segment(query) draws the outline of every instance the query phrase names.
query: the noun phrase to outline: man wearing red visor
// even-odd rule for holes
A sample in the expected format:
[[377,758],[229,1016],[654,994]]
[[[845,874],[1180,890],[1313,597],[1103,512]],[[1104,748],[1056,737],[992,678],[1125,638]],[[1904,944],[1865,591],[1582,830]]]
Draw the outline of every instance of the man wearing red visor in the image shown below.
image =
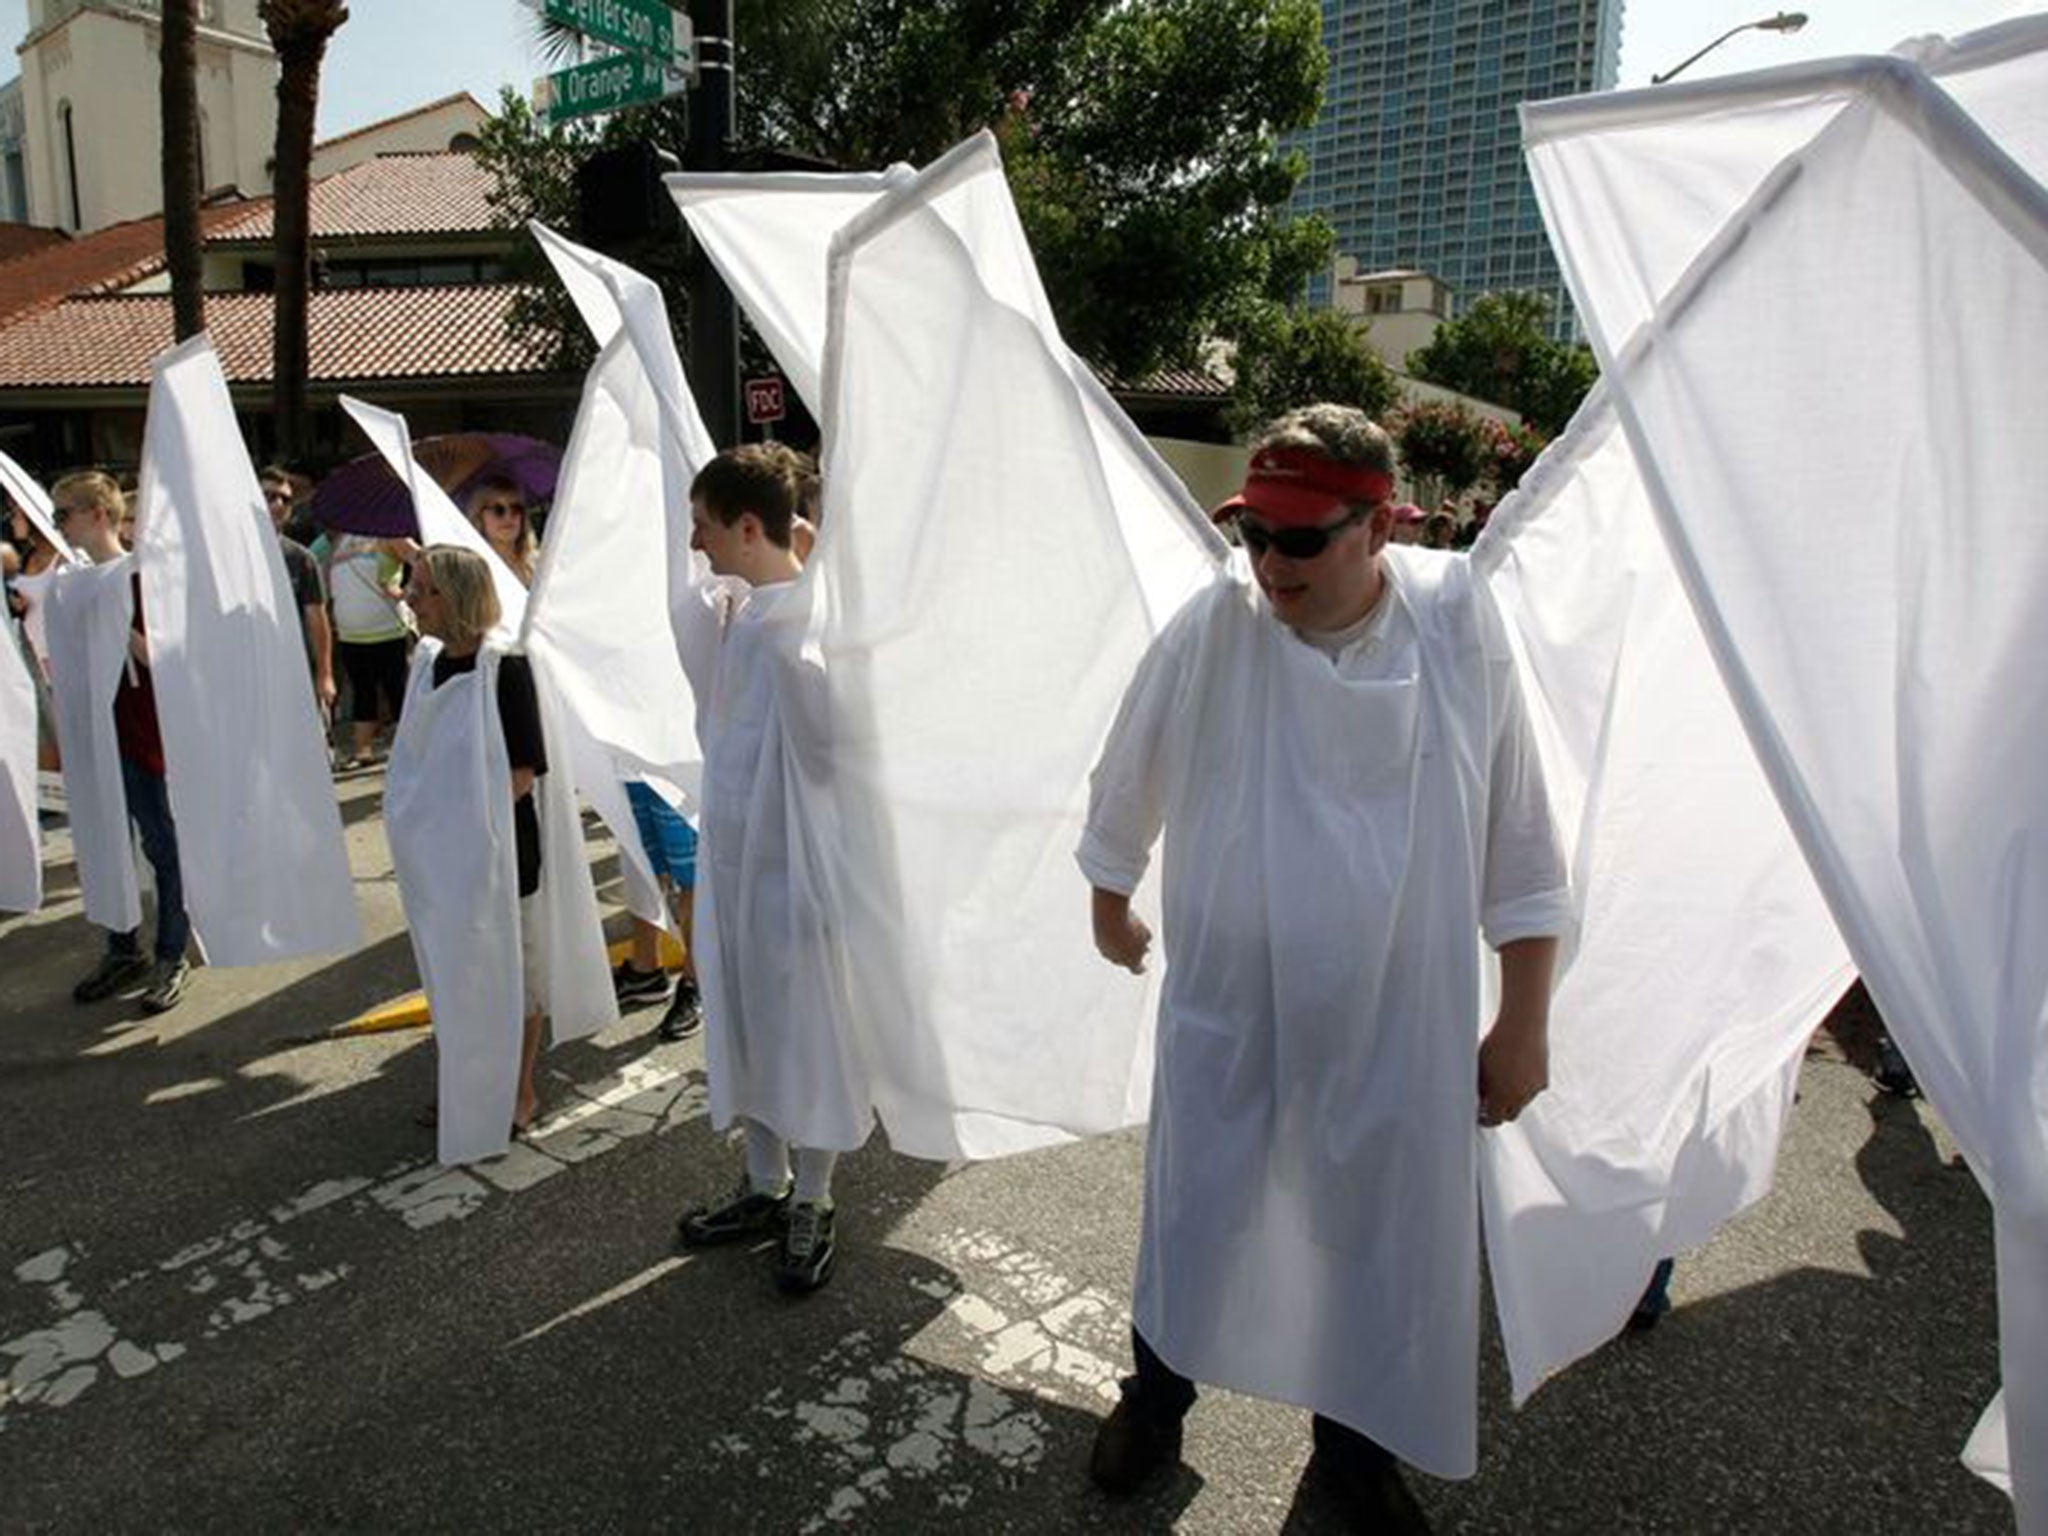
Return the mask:
[[[1426,1529],[1398,1463],[1457,1478],[1475,1471],[1478,1274],[1476,1128],[1511,1121],[1545,1084],[1548,1000],[1557,942],[1570,917],[1566,876],[1501,621],[1462,556],[1390,545],[1395,456],[1388,435],[1355,409],[1319,404],[1281,417],[1257,441],[1244,491],[1217,514],[1234,518],[1244,552],[1169,624],[1139,667],[1097,767],[1079,862],[1091,884],[1096,945],[1111,962],[1141,971],[1151,936],[1129,904],[1163,831],[1164,980],[1132,1336],[1137,1369],[1096,1441],[1091,1474],[1110,1493],[1128,1493],[1175,1460],[1197,1380],[1311,1408],[1317,1472],[1362,1529]],[[1501,955],[1501,1006],[1481,1037],[1480,933]]]

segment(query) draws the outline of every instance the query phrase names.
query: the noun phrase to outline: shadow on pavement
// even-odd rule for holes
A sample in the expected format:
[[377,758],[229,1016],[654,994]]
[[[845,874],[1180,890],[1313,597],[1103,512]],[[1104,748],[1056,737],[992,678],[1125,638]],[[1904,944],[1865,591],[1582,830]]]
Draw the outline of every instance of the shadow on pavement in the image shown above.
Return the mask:
[[[1505,1363],[1490,1325],[1482,1354],[1481,1474],[1463,1485],[1410,1477],[1439,1530],[1467,1532],[2004,1532],[2013,1520],[2008,1500],[1960,1467],[1959,1450],[1998,1383],[1991,1228],[1970,1173],[1941,1156],[1914,1107],[1877,1095],[1869,1104],[1870,1134],[1856,1155],[1856,1171],[1903,1234],[1866,1227],[1858,1238],[1868,1277],[1808,1267],[1688,1306],[1682,1299],[1686,1260],[1679,1264],[1681,1303],[1652,1333],[1624,1336],[1545,1385],[1518,1414],[1509,1410]],[[1336,1528],[1310,1512],[1289,1529],[1305,1533]]]

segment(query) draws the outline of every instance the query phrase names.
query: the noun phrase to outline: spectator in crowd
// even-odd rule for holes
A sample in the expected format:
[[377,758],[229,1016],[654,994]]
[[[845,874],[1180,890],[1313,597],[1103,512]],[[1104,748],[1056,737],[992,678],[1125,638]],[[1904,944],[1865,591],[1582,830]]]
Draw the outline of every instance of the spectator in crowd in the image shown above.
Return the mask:
[[292,499],[290,479],[280,470],[269,468],[259,478],[266,505],[284,559],[295,606],[299,614],[316,697],[324,721],[330,718],[337,695],[333,667],[333,638],[319,565],[306,547],[283,532]]
[[382,760],[376,741],[381,729],[397,727],[407,684],[409,633],[401,603],[404,565],[385,542],[353,533],[325,534],[336,649],[350,695],[349,741],[336,760],[341,771]]
[[466,509],[471,522],[524,586],[531,587],[535,575],[537,545],[525,496],[517,482],[504,475],[490,473],[477,482],[468,495]]

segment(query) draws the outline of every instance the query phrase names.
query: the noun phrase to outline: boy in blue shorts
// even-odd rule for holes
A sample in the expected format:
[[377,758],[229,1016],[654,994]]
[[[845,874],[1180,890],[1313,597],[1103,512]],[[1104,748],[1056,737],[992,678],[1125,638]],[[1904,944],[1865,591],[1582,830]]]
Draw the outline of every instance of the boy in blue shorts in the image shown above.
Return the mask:
[[672,986],[660,956],[661,929],[636,915],[632,920],[632,952],[626,963],[613,972],[616,995],[621,1004],[666,1000],[669,1006],[656,1031],[662,1041],[680,1041],[697,1032],[702,1022],[701,1004],[689,947],[694,895],[697,837],[687,821],[650,786],[636,781],[625,785],[643,848],[667,900],[685,961]]

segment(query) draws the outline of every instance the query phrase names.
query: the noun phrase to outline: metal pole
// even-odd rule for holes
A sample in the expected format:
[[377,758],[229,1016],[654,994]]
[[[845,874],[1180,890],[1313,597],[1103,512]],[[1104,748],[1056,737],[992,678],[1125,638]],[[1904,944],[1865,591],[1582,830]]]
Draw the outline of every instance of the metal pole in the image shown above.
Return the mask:
[[[737,321],[733,298],[701,245],[692,240],[688,275],[690,382],[714,442],[723,447],[738,442],[740,427]],[[722,171],[728,166],[734,122],[733,0],[688,0],[698,54],[698,84],[690,94],[685,166],[692,171]]]

